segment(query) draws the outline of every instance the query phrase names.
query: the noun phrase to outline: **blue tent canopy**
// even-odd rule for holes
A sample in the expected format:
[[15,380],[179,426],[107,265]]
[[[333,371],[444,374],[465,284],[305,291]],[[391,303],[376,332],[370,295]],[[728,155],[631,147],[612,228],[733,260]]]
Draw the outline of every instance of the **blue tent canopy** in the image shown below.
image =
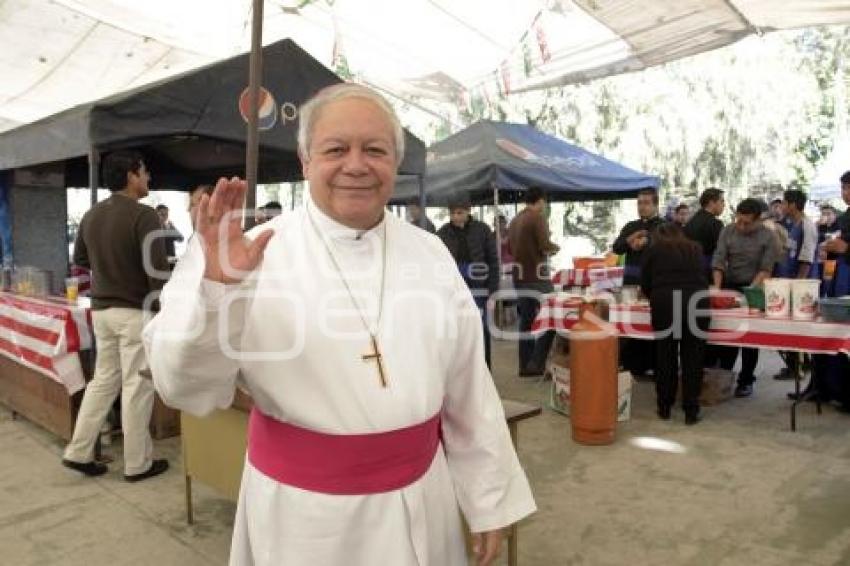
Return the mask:
[[[474,203],[492,203],[494,187],[508,199],[531,186],[541,187],[552,200],[598,200],[634,197],[640,189],[659,187],[658,177],[638,172],[539,131],[528,125],[482,120],[428,148],[424,188],[428,205],[443,204],[460,195],[469,198]],[[400,179],[393,200],[399,202],[418,195],[418,187],[414,179]]]

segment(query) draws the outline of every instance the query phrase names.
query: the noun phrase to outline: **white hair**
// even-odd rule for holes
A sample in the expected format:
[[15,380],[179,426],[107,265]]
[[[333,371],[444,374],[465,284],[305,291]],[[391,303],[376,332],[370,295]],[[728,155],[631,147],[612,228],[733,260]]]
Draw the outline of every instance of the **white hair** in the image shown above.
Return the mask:
[[403,158],[405,145],[404,132],[399,119],[394,110],[387,100],[377,92],[369,88],[358,84],[348,83],[341,83],[324,88],[300,107],[297,140],[299,152],[305,159],[309,159],[309,149],[312,138],[312,131],[321,110],[327,105],[336,101],[352,98],[359,98],[372,102],[385,114],[391,125],[396,155],[396,165],[400,164]]

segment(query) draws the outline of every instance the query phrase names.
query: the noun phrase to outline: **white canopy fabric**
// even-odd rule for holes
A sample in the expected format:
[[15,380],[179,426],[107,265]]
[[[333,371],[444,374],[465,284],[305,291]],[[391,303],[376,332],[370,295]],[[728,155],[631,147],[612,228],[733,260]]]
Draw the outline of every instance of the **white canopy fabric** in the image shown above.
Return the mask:
[[846,133],[841,133],[836,139],[830,152],[826,159],[819,165],[809,189],[810,198],[817,201],[827,201],[841,198],[841,185],[839,180],[842,175],[850,169],[848,158],[850,158],[850,136]]
[[[850,23],[850,1],[824,0],[533,0],[265,0],[264,44],[289,36],[327,66],[400,96],[462,105],[473,97],[490,97],[584,81],[616,73],[638,70],[735,42],[748,34],[825,24]],[[8,0],[0,3],[0,131],[118,92],[249,50],[251,0]]]

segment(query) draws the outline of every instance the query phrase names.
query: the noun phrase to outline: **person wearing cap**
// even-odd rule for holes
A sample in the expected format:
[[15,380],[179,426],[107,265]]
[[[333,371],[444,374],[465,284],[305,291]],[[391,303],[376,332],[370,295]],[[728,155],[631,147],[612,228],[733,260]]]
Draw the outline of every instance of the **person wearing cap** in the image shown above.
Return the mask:
[[460,197],[453,200],[449,207],[450,220],[438,230],[437,234],[446,246],[457,264],[459,271],[470,290],[482,316],[485,362],[491,368],[491,348],[488,318],[488,300],[499,288],[499,267],[495,236],[492,230],[484,223],[471,216],[471,202],[466,198]]
[[[817,225],[819,236],[825,236],[840,230],[840,227],[838,223],[838,212],[835,207],[829,204],[824,204],[820,206],[820,216],[818,220]],[[825,237],[819,237],[820,241],[824,241]]]
[[823,248],[823,244],[828,240],[841,235],[841,227],[838,221],[838,210],[833,206],[829,204],[824,204],[820,206],[820,216],[816,224],[818,233],[818,256],[815,260],[818,266],[818,272],[822,280],[821,289],[821,294],[826,295],[830,294],[833,274],[831,270],[827,273],[826,267],[828,260],[834,266],[837,259],[838,255],[834,253],[827,253]]
[[842,200],[849,206],[842,215],[836,221],[838,229],[832,238],[825,242],[823,248],[828,257],[836,258],[836,263],[832,286],[829,291],[830,296],[842,296],[850,294],[850,171],[846,171],[840,178]]

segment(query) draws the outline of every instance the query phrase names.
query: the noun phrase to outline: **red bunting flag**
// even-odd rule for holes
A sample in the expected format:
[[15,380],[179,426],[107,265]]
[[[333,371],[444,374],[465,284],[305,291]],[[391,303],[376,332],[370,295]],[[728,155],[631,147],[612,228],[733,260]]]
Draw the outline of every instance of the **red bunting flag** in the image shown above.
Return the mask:
[[544,27],[542,21],[542,11],[535,19],[532,25],[535,32],[536,38],[543,62],[548,62],[551,58],[551,53],[548,47],[548,45]]

